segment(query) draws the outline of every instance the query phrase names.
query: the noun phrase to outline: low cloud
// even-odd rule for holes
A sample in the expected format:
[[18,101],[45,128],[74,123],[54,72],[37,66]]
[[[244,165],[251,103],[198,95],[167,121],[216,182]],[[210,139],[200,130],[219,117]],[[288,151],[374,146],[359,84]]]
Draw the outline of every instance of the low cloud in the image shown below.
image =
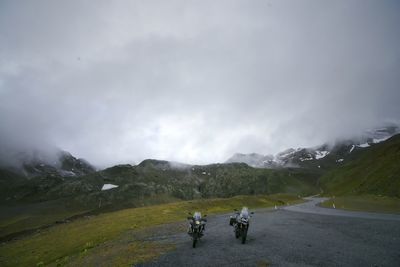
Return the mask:
[[350,136],[372,127],[388,122],[399,122],[400,74],[400,4],[390,1],[338,1],[327,3],[316,1],[171,1],[138,1],[122,3],[69,1],[61,4],[50,1],[21,2],[3,1],[0,6],[0,145],[3,151],[23,150],[29,147],[59,147],[100,166],[108,166],[113,164],[139,162],[146,158],[158,158],[190,163],[204,163],[224,161],[235,152],[273,154],[288,147],[311,146],[340,137]]

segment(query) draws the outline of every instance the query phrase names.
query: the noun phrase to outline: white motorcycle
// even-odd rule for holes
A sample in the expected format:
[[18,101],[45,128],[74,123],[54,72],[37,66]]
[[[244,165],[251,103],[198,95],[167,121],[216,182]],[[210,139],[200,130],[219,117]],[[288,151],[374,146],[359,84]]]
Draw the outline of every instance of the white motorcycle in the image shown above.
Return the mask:
[[[195,248],[198,240],[204,235],[205,225],[207,221],[206,219],[202,218],[201,213],[196,211],[193,215],[190,213],[188,214],[193,216],[186,217],[189,221],[189,225],[188,234],[192,237],[193,243],[193,248]],[[208,215],[204,215],[205,218]]]
[[[235,215],[230,217],[230,225],[234,227],[234,231],[236,239],[241,238],[242,245],[243,244],[245,244],[247,237],[247,233],[249,228],[250,222],[250,217],[248,209],[247,207],[243,207],[240,213],[235,208]],[[254,212],[251,212],[250,214],[254,214]]]

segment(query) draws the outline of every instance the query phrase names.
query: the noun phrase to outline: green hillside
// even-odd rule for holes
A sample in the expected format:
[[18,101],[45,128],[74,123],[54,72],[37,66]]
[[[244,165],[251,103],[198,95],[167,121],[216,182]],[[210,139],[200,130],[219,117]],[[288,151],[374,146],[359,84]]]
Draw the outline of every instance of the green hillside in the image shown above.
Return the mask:
[[[35,177],[13,187],[8,188],[8,192],[3,195],[0,202],[7,204],[11,202],[40,202],[64,198],[68,198],[87,207],[101,207],[118,204],[124,204],[132,206],[142,206],[141,200],[154,196],[165,195],[184,200],[215,197],[231,197],[236,195],[245,194],[251,195],[256,194],[290,193],[304,195],[312,194],[318,191],[316,185],[320,172],[314,170],[300,169],[257,169],[242,163],[218,164],[196,166],[170,163],[165,161],[151,160],[146,160],[137,166],[127,165],[119,165],[97,172],[83,176],[66,178],[52,175]],[[104,184],[113,184],[119,186],[111,190],[103,191],[101,189]]]
[[320,183],[326,194],[347,195],[358,195],[362,194],[383,195],[393,197],[400,197],[400,135],[396,135],[386,141],[364,149],[357,157],[347,162],[337,168],[331,170],[322,176]]
[[353,211],[365,211],[369,212],[390,213],[395,213],[400,214],[400,199],[395,197],[380,196],[372,195],[362,195],[350,196],[345,195],[341,196],[336,196],[320,204],[322,207],[333,208],[334,205],[336,208]]

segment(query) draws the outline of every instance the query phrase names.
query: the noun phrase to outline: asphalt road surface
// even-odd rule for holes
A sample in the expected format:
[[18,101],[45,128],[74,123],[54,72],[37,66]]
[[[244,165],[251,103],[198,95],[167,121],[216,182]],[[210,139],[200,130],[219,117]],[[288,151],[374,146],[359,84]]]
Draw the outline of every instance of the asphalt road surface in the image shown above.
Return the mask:
[[185,233],[175,234],[164,236],[162,242],[175,243],[177,249],[160,257],[153,262],[146,263],[140,266],[400,266],[400,215],[394,215],[345,211],[323,208],[315,206],[323,198],[310,198],[309,202],[276,210],[257,210],[251,219],[251,223],[246,244],[242,244],[239,240],[234,237],[233,229],[229,224],[229,214],[214,216],[209,217],[205,234],[198,244],[196,248],[192,248],[191,238]]

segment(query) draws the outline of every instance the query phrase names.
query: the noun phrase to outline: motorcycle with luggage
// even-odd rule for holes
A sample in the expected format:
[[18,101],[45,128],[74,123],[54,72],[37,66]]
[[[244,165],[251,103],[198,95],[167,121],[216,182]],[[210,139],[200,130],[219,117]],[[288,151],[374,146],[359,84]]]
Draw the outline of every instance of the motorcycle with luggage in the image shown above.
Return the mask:
[[235,215],[230,217],[230,220],[229,224],[234,227],[234,230],[235,236],[238,240],[240,237],[242,245],[243,244],[245,244],[247,237],[248,230],[250,225],[250,214],[254,214],[254,212],[249,213],[248,209],[247,207],[243,207],[241,211],[239,213],[235,208]]
[[[202,217],[200,212],[194,212],[194,215],[189,212],[188,214],[192,216],[187,217],[187,218],[189,222],[189,226],[188,233],[190,237],[191,235],[192,241],[192,247],[195,248],[198,241],[204,234],[205,229],[205,225],[207,221],[206,219]],[[204,215],[205,218],[208,215]]]

